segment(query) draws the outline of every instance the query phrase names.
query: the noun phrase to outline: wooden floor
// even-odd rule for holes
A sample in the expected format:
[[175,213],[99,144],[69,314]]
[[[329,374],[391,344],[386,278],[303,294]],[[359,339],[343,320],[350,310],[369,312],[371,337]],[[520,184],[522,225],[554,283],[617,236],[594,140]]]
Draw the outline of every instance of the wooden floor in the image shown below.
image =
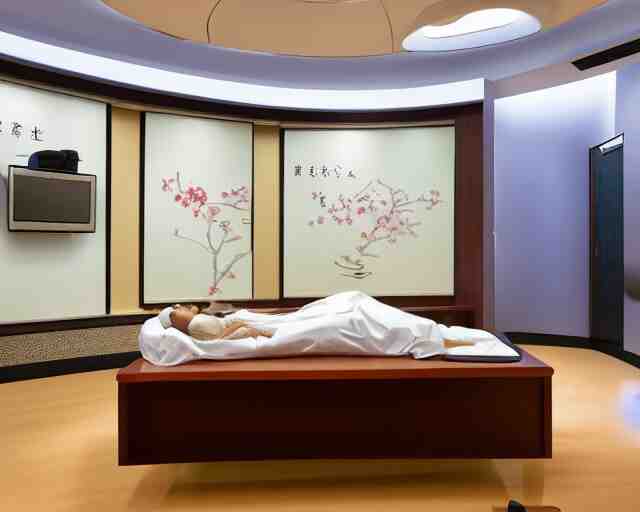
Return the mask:
[[640,511],[640,435],[626,428],[619,411],[620,394],[628,382],[640,382],[640,370],[597,352],[565,348],[527,347],[532,353],[554,367],[554,456],[552,460],[525,461],[309,461],[261,462],[122,467],[116,466],[116,395],[115,370],[97,372],[0,385],[0,431],[2,463],[0,471],[0,511],[8,511],[190,511],[203,510],[304,512],[309,511],[436,511],[441,512],[490,511],[513,497],[528,505],[556,505],[563,511]]

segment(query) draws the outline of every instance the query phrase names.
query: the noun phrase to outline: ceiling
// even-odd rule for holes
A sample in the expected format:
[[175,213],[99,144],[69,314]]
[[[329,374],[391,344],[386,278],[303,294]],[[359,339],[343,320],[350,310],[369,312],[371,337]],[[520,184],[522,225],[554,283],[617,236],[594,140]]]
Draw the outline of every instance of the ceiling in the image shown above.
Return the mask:
[[[108,6],[100,0],[0,0],[0,30],[30,40],[124,62],[196,77],[300,90],[356,90],[403,89],[483,78],[497,82],[517,80],[517,76],[527,76],[527,81],[541,87],[544,81],[537,74],[538,70],[551,69],[556,81],[576,79],[587,76],[576,71],[568,62],[575,58],[636,38],[640,36],[640,11],[637,0],[611,0],[563,23],[523,39],[489,47],[441,53],[401,52],[363,57],[315,58],[234,49],[168,36]],[[179,35],[180,18],[174,9],[199,10],[212,0],[155,1],[166,3],[167,9],[158,14],[176,24],[174,28],[164,27]],[[419,16],[413,0],[384,0],[386,5],[393,4],[398,11],[411,10],[411,15]],[[481,0],[447,0],[451,9]],[[227,27],[228,31],[242,31],[243,24]],[[114,82],[128,84],[128,77],[124,74]],[[221,0],[236,5],[244,4],[246,0]],[[0,57],[15,58],[0,47]],[[127,0],[130,4],[141,5],[147,0]],[[162,80],[153,89],[164,91]],[[206,27],[200,27],[200,35],[206,37]],[[567,11],[557,10],[558,16],[565,16]],[[254,104],[260,104],[262,99],[257,95]],[[534,0],[541,5],[551,0]]]
[[452,22],[470,12],[488,8],[507,7],[522,10],[538,18],[546,31],[583,14],[607,0],[181,0],[102,0],[110,7],[146,26],[177,38],[229,48],[287,55],[318,57],[346,57],[384,55],[401,52],[403,39],[422,25],[438,25]]

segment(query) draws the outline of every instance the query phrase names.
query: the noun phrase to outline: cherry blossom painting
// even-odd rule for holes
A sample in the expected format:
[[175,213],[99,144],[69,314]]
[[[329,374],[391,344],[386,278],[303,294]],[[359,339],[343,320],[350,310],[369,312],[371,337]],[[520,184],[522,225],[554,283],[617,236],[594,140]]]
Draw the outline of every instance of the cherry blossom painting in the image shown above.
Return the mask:
[[[219,201],[210,201],[208,193],[201,187],[191,184],[183,186],[180,172],[176,172],[175,178],[171,177],[163,178],[161,187],[164,192],[168,192],[170,199],[179,207],[190,210],[195,222],[199,222],[203,226],[202,237],[198,239],[182,234],[180,227],[175,227],[173,234],[175,238],[191,242],[211,256],[211,278],[208,290],[208,295],[213,296],[221,294],[221,281],[235,279],[234,266],[241,260],[250,255],[251,251],[233,250],[237,242],[242,240],[243,236],[237,232],[231,220],[225,218],[224,210],[233,209],[245,212],[250,212],[250,203],[249,190],[247,186],[240,186],[221,192]],[[250,218],[246,217],[242,219],[242,224],[251,224]]]
[[348,289],[358,289],[374,295],[453,295],[455,132],[454,127],[416,127],[410,128],[339,130],[285,130],[284,161],[284,295],[291,297],[309,297],[326,295]]
[[150,304],[182,301],[247,299],[252,297],[253,270],[251,245],[252,227],[252,133],[250,124],[147,113],[145,119],[145,203],[144,292],[145,302]]
[[[385,244],[396,244],[406,237],[419,238],[419,227],[423,223],[420,219],[418,208],[428,211],[443,203],[439,191],[433,189],[412,199],[408,192],[400,188],[395,189],[379,179],[370,182],[361,190],[349,198],[341,194],[330,205],[320,206],[322,212],[308,223],[310,227],[328,222],[345,228],[355,227],[360,230],[359,238],[354,238],[354,246],[350,252],[339,256],[333,261],[341,275],[357,279],[362,279],[372,276],[373,272],[367,269],[368,258],[381,258],[384,254]],[[314,201],[323,197],[314,191],[311,195]]]

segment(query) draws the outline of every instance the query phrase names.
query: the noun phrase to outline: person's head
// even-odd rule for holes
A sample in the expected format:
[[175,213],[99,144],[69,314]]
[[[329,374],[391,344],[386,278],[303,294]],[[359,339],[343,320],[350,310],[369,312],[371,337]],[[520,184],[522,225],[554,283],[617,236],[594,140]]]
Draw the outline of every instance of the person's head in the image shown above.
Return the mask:
[[176,308],[171,312],[170,317],[171,321],[171,325],[182,332],[187,333],[189,324],[195,315],[192,311],[187,308],[180,307],[182,308]]
[[188,305],[184,306],[180,304],[176,304],[172,307],[168,307],[161,311],[159,315],[161,324],[165,328],[174,327],[183,332],[188,333],[188,326],[195,315],[199,313],[198,307],[193,305]]

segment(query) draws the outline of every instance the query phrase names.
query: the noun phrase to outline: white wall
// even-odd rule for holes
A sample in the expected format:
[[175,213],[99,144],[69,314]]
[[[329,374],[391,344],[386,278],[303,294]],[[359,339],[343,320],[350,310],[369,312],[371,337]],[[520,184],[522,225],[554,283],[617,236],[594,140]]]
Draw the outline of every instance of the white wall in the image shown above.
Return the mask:
[[640,355],[640,191],[640,63],[632,66],[628,66],[618,71],[617,96],[616,130],[625,134],[624,157],[624,208],[625,226],[624,230],[625,244],[625,308],[624,345],[626,350]]
[[588,255],[589,241],[589,148],[614,135],[615,93],[615,73],[544,90],[495,100],[495,166],[494,170],[496,247],[495,263],[496,328],[501,330],[589,337],[588,305],[589,301]]
[[[0,323],[90,316],[105,314],[106,274],[105,206],[106,190],[106,108],[104,104],[3,82],[0,82],[0,191]],[[7,181],[8,165],[27,165],[27,155],[42,149],[76,149],[81,157],[78,171],[97,175],[96,232],[91,234],[37,233],[9,233],[7,227]],[[12,122],[23,124],[22,136],[18,137],[11,134]],[[31,140],[31,132],[35,126],[41,129],[43,142]]]

